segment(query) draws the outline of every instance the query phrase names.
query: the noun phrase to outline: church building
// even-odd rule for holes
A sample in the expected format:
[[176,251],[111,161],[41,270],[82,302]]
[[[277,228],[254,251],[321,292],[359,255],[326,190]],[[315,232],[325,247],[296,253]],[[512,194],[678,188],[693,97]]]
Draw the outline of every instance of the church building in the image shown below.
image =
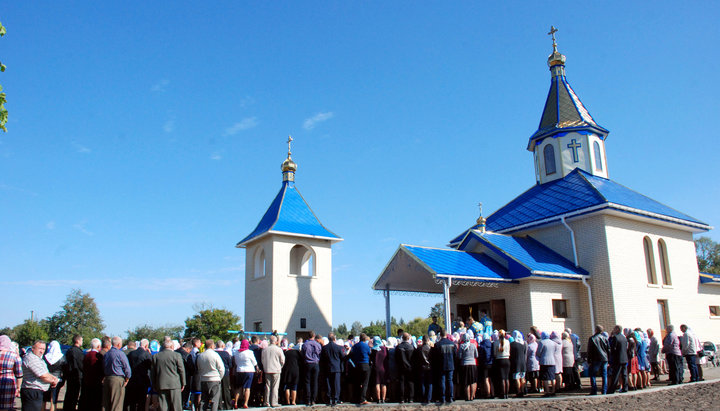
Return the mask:
[[291,138],[288,138],[288,156],[281,166],[283,178],[281,188],[255,229],[235,246],[246,249],[244,330],[255,332],[285,332],[291,340],[300,337],[306,338],[311,330],[324,335],[332,330],[332,244],[343,240],[322,225],[296,187],[295,180],[297,165],[291,158]]
[[599,323],[609,330],[614,326],[651,328],[663,335],[666,324],[689,324],[703,341],[720,341],[720,276],[699,273],[693,235],[711,230],[709,225],[639,193],[611,179],[605,146],[609,132],[592,117],[566,79],[565,72],[566,57],[558,52],[553,29],[553,51],[548,60],[551,77],[550,88],[537,130],[530,137],[526,148],[533,154],[536,184],[486,218],[480,217],[474,225],[449,241],[447,249],[400,245],[372,287],[384,292],[389,309],[391,292],[443,293],[447,325],[451,316],[465,320],[471,315],[477,320],[482,310],[488,312],[496,329],[528,331],[534,325],[549,331],[570,328],[585,340]]

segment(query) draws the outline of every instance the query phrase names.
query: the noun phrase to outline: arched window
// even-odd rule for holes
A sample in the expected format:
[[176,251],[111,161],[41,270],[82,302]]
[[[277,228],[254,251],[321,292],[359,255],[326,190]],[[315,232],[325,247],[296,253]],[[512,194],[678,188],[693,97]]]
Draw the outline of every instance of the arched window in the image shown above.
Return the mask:
[[263,248],[259,248],[255,253],[254,266],[254,278],[258,278],[266,276],[266,263],[265,252]]
[[663,282],[666,285],[672,285],[670,274],[669,264],[666,244],[663,239],[658,240],[658,245],[659,257]]
[[309,276],[311,277],[315,275],[315,261],[313,251],[305,246],[301,245],[296,245],[291,249],[290,256],[290,275]]
[[593,145],[594,150],[595,168],[598,171],[603,171],[602,157],[599,144],[596,140]]
[[553,144],[549,144],[544,147],[543,151],[544,157],[544,162],[546,175],[550,175],[556,173],[556,169],[555,154]]
[[646,264],[647,276],[649,284],[657,284],[657,279],[655,269],[654,256],[652,248],[652,243],[649,237],[645,236],[643,240],[644,251]]

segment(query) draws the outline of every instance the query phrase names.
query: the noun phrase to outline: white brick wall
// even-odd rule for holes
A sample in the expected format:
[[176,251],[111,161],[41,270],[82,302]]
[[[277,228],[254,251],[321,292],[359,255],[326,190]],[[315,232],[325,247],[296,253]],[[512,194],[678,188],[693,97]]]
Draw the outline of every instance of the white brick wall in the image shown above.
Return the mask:
[[[332,318],[332,264],[331,241],[274,234],[264,238],[248,247],[246,253],[246,285],[245,330],[252,330],[254,321],[263,321],[263,331],[272,331],[287,332],[290,338],[294,339],[296,330],[311,331],[325,335],[331,330]],[[297,243],[313,250],[316,268],[314,277],[290,275],[290,251]],[[264,246],[267,258],[268,274],[265,278],[255,279],[253,269],[255,248]],[[300,329],[301,318],[306,318],[306,328]]]

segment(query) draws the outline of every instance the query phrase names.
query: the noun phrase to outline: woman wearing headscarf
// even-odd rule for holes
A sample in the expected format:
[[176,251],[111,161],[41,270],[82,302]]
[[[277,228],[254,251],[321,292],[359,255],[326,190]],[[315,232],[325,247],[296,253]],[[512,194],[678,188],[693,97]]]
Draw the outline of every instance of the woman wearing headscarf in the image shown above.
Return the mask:
[[530,392],[535,393],[539,392],[539,375],[540,365],[536,356],[538,345],[537,340],[534,334],[528,332],[527,339],[526,364],[526,380],[530,382]]
[[43,358],[47,366],[49,373],[58,378],[58,384],[43,393],[43,410],[45,410],[48,402],[50,403],[50,411],[55,411],[57,405],[58,395],[60,390],[65,383],[63,373],[63,369],[66,363],[65,358],[58,341],[54,340],[49,343],[46,353]]
[[479,356],[478,361],[478,369],[479,381],[482,388],[482,393],[484,398],[492,398],[494,395],[494,387],[491,382],[491,378],[493,362],[493,358],[492,341],[489,333],[485,333],[477,335]]
[[387,392],[387,371],[389,368],[389,363],[388,351],[379,336],[374,336],[372,343],[370,359],[371,373],[372,371],[371,381],[374,381],[376,397],[378,403],[385,403]]
[[555,345],[555,350],[554,354],[555,360],[555,383],[554,392],[556,393],[560,391],[562,387],[563,381],[563,369],[562,346],[562,342],[560,336],[557,332],[553,331],[550,335],[550,339]]
[[573,343],[570,336],[567,332],[562,332],[562,339],[561,343],[562,347],[563,378],[565,384],[566,390],[570,390],[574,385],[574,378],[573,374],[575,358],[574,357]]
[[[254,353],[249,348],[250,345],[247,339],[242,339],[239,350],[234,353],[233,359],[235,366],[235,384],[236,390],[234,396],[235,407],[248,408],[248,404],[250,397],[250,393],[254,376],[258,369],[258,365]],[[243,393],[243,405],[239,404],[240,394]]]
[[538,341],[538,346],[536,354],[540,367],[540,378],[543,384],[544,392],[545,390],[544,397],[555,396],[554,387],[556,360],[555,353],[557,344],[550,340],[548,335],[546,332],[542,332],[540,341]]
[[517,330],[514,330],[511,337],[513,340],[510,344],[510,372],[514,381],[517,397],[521,397],[525,395],[526,387],[525,379],[526,371],[526,363],[527,347],[523,339],[522,333]]
[[0,335],[0,410],[8,410],[13,409],[13,405],[16,397],[20,396],[20,388],[23,375],[22,370],[22,361],[10,339],[7,335]]
[[281,373],[281,385],[283,388],[285,395],[285,405],[296,405],[297,391],[298,383],[299,385],[301,367],[304,362],[300,349],[301,345],[295,345],[289,344],[288,348],[285,352],[285,361]]
[[495,369],[495,374],[498,381],[498,386],[502,388],[502,393],[498,393],[498,395],[502,395],[502,398],[507,399],[509,391],[510,354],[510,344],[506,336],[505,331],[501,329],[502,330],[498,330],[497,339],[493,343],[493,365]]
[[649,340],[647,338],[646,334],[644,334],[641,328],[637,328],[633,331],[637,341],[636,353],[637,352],[639,375],[637,387],[642,389],[649,386],[649,372],[650,366],[647,357],[647,353]]
[[461,334],[461,342],[458,351],[458,357],[460,365],[460,384],[463,388],[466,396],[466,400],[470,401],[474,400],[476,389],[477,391],[477,370],[476,361],[478,357],[478,351],[475,345],[471,342],[467,333]]
[[637,350],[638,342],[636,338],[635,334],[628,329],[625,329],[628,331],[626,335],[627,339],[628,373],[628,382],[629,390],[636,390],[638,386],[638,377],[639,367],[637,354]]

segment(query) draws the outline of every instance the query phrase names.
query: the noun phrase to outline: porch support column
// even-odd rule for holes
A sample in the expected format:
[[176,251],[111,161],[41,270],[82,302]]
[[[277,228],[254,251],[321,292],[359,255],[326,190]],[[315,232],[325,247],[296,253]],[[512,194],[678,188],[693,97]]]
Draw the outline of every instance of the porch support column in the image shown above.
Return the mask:
[[386,284],[386,288],[384,291],[385,300],[386,322],[386,341],[391,335],[391,325],[390,302],[390,293],[389,284]]
[[444,315],[445,329],[446,333],[452,333],[451,328],[452,326],[450,322],[450,311],[451,306],[450,299],[450,293],[449,291],[452,284],[451,278],[446,278],[443,282],[443,295],[444,311]]

